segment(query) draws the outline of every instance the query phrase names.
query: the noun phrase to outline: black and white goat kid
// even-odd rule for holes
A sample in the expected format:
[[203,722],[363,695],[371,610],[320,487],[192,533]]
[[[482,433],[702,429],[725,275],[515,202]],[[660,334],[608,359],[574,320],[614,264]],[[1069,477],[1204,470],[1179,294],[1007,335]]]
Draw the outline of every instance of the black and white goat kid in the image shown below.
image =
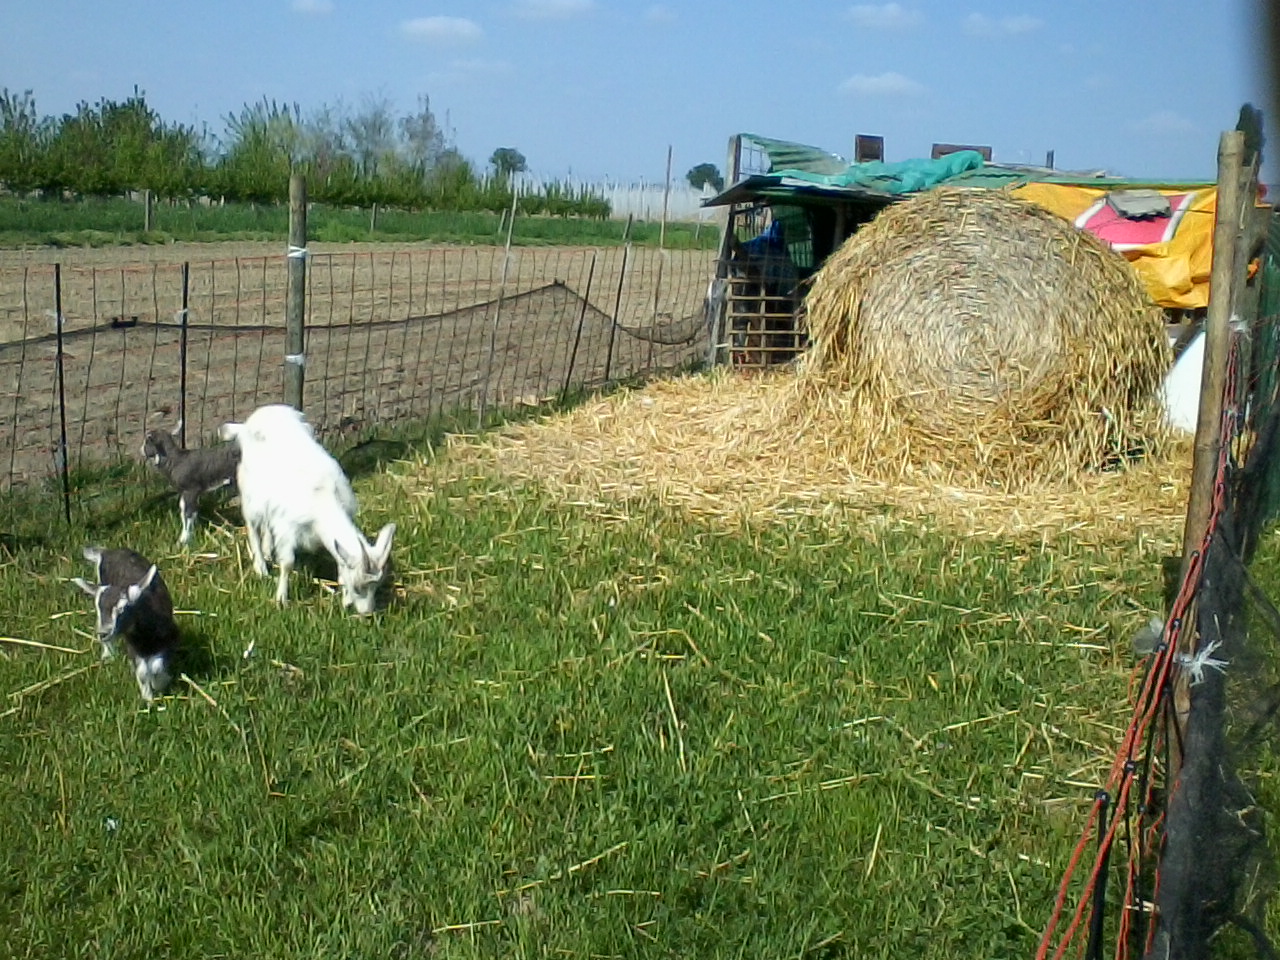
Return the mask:
[[142,449],[143,456],[159,469],[179,493],[179,511],[183,528],[178,542],[183,546],[189,542],[198,512],[199,499],[203,494],[235,484],[240,452],[237,444],[227,443],[205,448],[184,449],[178,441],[181,422],[177,432],[172,433],[159,429],[148,432]]
[[121,640],[134,671],[142,696],[148,703],[168,686],[171,678],[170,665],[179,637],[170,594],[155,565],[135,551],[125,548],[85,547],[84,558],[95,565],[96,583],[91,583],[77,576],[72,582],[95,600],[98,638],[102,645],[102,660],[110,659],[114,654],[115,640]]

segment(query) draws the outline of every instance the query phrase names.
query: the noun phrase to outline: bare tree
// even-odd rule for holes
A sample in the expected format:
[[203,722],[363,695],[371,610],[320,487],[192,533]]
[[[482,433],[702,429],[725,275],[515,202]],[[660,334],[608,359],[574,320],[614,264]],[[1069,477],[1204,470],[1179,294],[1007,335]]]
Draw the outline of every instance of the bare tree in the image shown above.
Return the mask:
[[343,127],[352,155],[363,175],[371,177],[376,176],[383,162],[396,154],[395,121],[389,100],[385,95],[370,96],[365,97],[362,107],[344,120]]
[[305,131],[306,152],[310,158],[323,168],[341,158],[349,156],[351,152],[346,133],[345,106],[340,102],[333,106],[324,104],[313,112],[304,125]]
[[420,94],[417,99],[417,112],[402,117],[399,122],[402,154],[406,162],[425,173],[434,169],[440,162],[448,147],[446,136],[430,107],[429,95]]

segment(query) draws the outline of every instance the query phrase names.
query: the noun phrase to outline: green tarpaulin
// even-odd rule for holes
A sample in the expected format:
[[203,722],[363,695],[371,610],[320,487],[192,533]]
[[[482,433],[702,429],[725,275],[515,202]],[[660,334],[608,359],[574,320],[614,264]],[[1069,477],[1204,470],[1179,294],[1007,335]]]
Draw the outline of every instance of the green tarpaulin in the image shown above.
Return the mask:
[[982,169],[984,162],[982,155],[974,150],[963,150],[935,159],[910,159],[893,163],[873,162],[847,165],[840,173],[820,174],[797,169],[784,169],[771,172],[777,176],[827,186],[859,186],[892,195],[915,192],[926,190],[968,171]]
[[825,202],[836,200],[881,206],[900,197],[941,185],[999,189],[1033,181],[1113,188],[1118,187],[1175,186],[1169,182],[1118,178],[985,162],[979,152],[965,149],[936,159],[911,159],[892,163],[874,162],[851,164],[842,157],[816,147],[742,133],[743,142],[760,151],[767,161],[767,171],[747,176],[718,195],[703,202],[705,207],[758,201]]

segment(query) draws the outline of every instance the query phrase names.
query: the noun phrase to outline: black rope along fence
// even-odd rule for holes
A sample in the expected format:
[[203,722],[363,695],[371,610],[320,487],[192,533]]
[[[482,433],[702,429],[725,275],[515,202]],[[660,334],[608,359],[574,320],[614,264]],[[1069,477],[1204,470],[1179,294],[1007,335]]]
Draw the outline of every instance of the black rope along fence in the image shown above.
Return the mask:
[[704,302],[713,253],[630,248],[426,247],[358,253],[312,253],[308,257],[304,355],[287,356],[285,315],[287,268],[285,256],[109,267],[61,264],[0,267],[0,406],[0,488],[54,480],[75,469],[137,456],[147,429],[178,425],[192,445],[212,440],[220,423],[241,418],[261,403],[281,401],[285,362],[302,363],[305,380],[303,408],[322,436],[348,433],[458,410],[488,410],[542,404],[572,391],[676,369],[706,358],[708,336]]

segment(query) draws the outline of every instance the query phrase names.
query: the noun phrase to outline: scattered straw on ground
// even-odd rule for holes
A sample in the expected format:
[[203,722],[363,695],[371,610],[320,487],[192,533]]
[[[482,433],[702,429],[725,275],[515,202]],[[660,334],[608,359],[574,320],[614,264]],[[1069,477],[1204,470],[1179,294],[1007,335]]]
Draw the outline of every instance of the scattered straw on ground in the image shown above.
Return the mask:
[[772,415],[791,385],[788,375],[761,377],[721,374],[673,379],[594,400],[567,413],[510,428],[483,438],[454,438],[438,468],[446,472],[488,468],[511,480],[537,482],[567,500],[595,504],[653,500],[713,519],[782,522],[798,515],[933,525],[974,535],[1020,538],[1070,532],[1084,540],[1150,538],[1176,543],[1181,532],[1190,453],[1182,447],[1175,456],[1135,464],[1127,470],[1083,475],[1070,485],[1045,484],[1012,493],[995,488],[963,487],[918,474],[892,482],[857,475],[822,429],[806,428],[784,436],[776,430]]

